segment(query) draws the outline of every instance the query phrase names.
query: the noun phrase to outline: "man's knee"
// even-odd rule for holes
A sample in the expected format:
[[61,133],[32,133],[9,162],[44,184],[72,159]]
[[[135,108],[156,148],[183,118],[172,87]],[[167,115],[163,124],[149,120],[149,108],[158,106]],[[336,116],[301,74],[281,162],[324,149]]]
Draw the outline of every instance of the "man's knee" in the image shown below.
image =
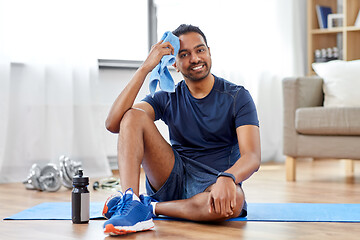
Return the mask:
[[233,213],[231,216],[226,216],[226,214],[212,213],[209,211],[210,207],[210,204],[208,200],[208,196],[209,192],[206,192],[200,193],[194,196],[190,199],[188,199],[188,204],[190,204],[189,208],[191,211],[198,210],[202,211],[202,214],[196,215],[195,213],[194,216],[198,216],[193,219],[190,220],[201,221],[223,221],[232,218],[239,217],[243,208],[245,199],[244,193],[241,187],[239,186],[237,187],[236,198],[236,204],[234,208],[232,209]]
[[140,127],[148,121],[150,120],[150,118],[146,113],[144,110],[136,108],[131,108],[125,113],[120,123],[120,128],[124,127],[127,128],[133,126]]
[[237,189],[236,205],[234,209],[233,210],[233,215],[231,216],[232,218],[237,217],[240,215],[244,205],[245,201],[245,196],[243,191],[241,187],[239,186]]

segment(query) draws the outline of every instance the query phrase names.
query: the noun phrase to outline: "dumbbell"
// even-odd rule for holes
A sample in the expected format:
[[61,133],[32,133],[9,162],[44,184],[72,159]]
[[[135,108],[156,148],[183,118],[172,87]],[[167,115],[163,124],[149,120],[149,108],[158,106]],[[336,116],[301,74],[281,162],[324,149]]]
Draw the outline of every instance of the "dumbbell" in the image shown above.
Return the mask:
[[27,178],[24,182],[26,189],[33,189],[43,191],[56,192],[63,184],[67,188],[72,189],[72,183],[73,177],[77,171],[81,168],[81,162],[76,162],[72,160],[65,156],[60,156],[59,160],[60,166],[60,171],[56,165],[51,163],[47,164],[44,168],[40,168],[37,164],[33,164],[30,170]]
[[66,156],[63,155],[59,157],[60,169],[62,184],[67,188],[72,189],[72,185],[73,177],[76,173],[81,167],[82,166],[81,162],[77,162],[72,160]]
[[30,169],[29,174],[26,180],[22,183],[25,184],[26,189],[34,190],[36,189],[40,189],[39,176],[40,178],[41,169],[37,164],[33,164],[31,168]]
[[50,163],[45,166],[45,167],[41,169],[37,164],[33,164],[30,170],[28,178],[23,182],[25,185],[26,189],[34,189],[42,191],[46,191],[53,192],[58,191],[61,186],[61,177],[60,172],[57,168],[55,164]]

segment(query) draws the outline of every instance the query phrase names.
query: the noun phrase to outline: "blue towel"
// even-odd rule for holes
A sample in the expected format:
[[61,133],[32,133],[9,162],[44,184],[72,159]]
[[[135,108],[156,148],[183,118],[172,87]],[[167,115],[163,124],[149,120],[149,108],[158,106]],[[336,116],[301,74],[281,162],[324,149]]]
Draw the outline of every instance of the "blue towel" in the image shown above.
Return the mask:
[[150,76],[150,80],[149,87],[151,95],[154,96],[158,82],[159,82],[160,89],[167,92],[174,92],[175,90],[175,84],[173,79],[167,67],[175,63],[175,58],[180,48],[180,43],[179,38],[174,35],[169,31],[166,31],[161,39],[165,41],[163,42],[170,42],[174,49],[174,54],[172,55],[167,55],[163,56],[159,63],[152,71]]

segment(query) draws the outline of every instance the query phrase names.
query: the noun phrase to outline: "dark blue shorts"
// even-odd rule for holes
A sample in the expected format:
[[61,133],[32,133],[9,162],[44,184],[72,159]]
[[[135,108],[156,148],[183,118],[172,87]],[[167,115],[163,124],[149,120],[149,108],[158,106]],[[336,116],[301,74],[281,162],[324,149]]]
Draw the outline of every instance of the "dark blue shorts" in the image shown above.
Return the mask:
[[[179,153],[173,148],[175,159],[174,167],[169,177],[162,187],[157,191],[151,186],[147,178],[146,179],[146,186],[147,194],[154,199],[160,202],[184,199],[188,199],[197,194],[203,192],[210,186],[216,182],[219,171],[203,164],[188,158],[179,155]],[[246,201],[242,212],[240,216],[246,216],[246,212],[247,206]]]

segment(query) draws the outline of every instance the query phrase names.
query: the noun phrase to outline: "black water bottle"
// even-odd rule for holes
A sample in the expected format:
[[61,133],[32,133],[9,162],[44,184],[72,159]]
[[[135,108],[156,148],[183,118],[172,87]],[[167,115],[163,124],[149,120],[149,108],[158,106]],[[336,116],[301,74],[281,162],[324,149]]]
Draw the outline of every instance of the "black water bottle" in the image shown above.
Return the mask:
[[89,221],[90,203],[90,196],[87,187],[89,184],[89,178],[85,176],[83,176],[83,170],[79,169],[77,173],[73,178],[72,202],[72,222],[76,224],[84,223],[88,223]]

